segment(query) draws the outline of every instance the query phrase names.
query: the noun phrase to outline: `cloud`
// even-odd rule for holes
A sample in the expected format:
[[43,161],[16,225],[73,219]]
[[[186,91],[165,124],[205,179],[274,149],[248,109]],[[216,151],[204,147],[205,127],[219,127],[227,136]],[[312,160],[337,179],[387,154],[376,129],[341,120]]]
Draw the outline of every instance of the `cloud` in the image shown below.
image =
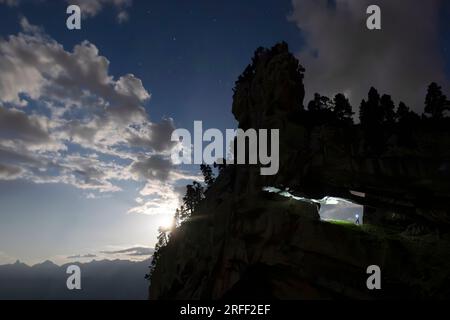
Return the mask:
[[186,190],[185,182],[196,180],[202,180],[199,174],[196,175],[174,169],[174,166],[167,156],[163,155],[154,155],[156,156],[143,157],[135,161],[130,167],[130,172],[134,179],[140,181],[148,181],[140,191],[140,196],[136,200],[137,205],[129,210],[128,213],[133,214],[161,215],[168,216],[172,215],[179,206]]
[[104,9],[104,7],[111,6],[115,8],[118,12],[117,17],[118,22],[120,23],[124,22],[128,20],[128,14],[124,9],[132,5],[132,0],[67,0],[68,3],[80,6],[82,14],[89,17],[93,17],[97,15],[100,11]]
[[3,164],[0,163],[0,180],[13,180],[19,178],[23,172],[23,170],[19,167],[11,165],[7,165]]
[[67,259],[86,259],[95,258],[98,256],[94,254],[85,254],[83,255],[76,255],[68,256]]
[[140,131],[138,132],[130,130],[128,134],[126,139],[128,144],[137,147],[150,148],[156,150],[154,151],[162,152],[166,150],[171,150],[175,146],[175,142],[171,141],[171,135],[175,128],[174,122],[172,118],[165,118],[159,123],[150,123],[145,127],[141,127]]
[[85,191],[85,195],[91,199],[105,196],[99,194],[121,191],[120,182],[146,183],[140,192],[143,201],[129,211],[136,213],[172,213],[178,205],[179,195],[175,187],[176,183],[192,176],[174,168],[170,158],[170,151],[176,145],[169,139],[175,127],[173,118],[165,118],[158,122],[151,122],[145,106],[151,95],[139,78],[131,73],[116,77],[109,72],[110,61],[100,53],[95,44],[85,41],[75,46],[72,51],[66,49],[47,34],[43,28],[31,24],[25,17],[20,22],[23,31],[0,40],[0,130],[0,160],[2,164],[0,180],[24,179],[36,183],[64,183]]
[[434,80],[445,86],[449,84],[444,73],[444,60],[440,53],[438,36],[439,16],[442,0],[430,0],[414,6],[410,1],[404,0],[391,1],[385,0],[378,1],[382,14],[382,31],[369,31],[366,27],[366,8],[373,3],[369,0],[292,0],[293,11],[289,19],[297,24],[305,38],[307,44],[299,54],[300,61],[306,67],[305,84],[309,100],[315,92],[330,96],[338,92],[343,92],[349,96],[354,108],[357,108],[371,86],[392,95],[396,99],[404,101],[417,111],[422,111],[427,86]]
[[[100,13],[105,7],[114,7],[117,12],[117,20],[119,23],[123,23],[129,20],[129,15],[126,9],[132,6],[132,0],[65,0],[70,5],[77,5],[80,7],[82,16],[83,18],[87,18],[94,17]],[[0,0],[0,4],[4,4],[10,7],[18,6],[21,1],[19,0]]]
[[162,215],[169,216],[174,214],[175,210],[179,207],[180,201],[180,196],[174,184],[169,182],[155,181],[147,183],[141,190],[139,195],[143,196],[136,199],[137,206],[132,208],[127,212],[131,214]]
[[11,109],[7,109],[1,106],[0,107],[0,138],[9,139],[15,139],[34,144],[44,144],[51,141],[49,133],[44,120],[36,116],[29,116],[22,111]]
[[149,256],[153,254],[154,253],[154,249],[153,248],[143,247],[131,247],[133,248],[121,249],[123,250],[109,251],[102,251],[101,253],[107,254],[109,255],[126,254],[129,256]]
[[150,95],[143,86],[141,80],[130,74],[123,76],[116,80],[109,74],[109,60],[100,55],[96,45],[85,41],[75,46],[73,52],[68,52],[64,50],[63,46],[39,31],[39,29],[30,25],[26,18],[22,18],[21,23],[24,32],[16,36],[10,36],[8,40],[0,41],[0,68],[2,75],[0,82],[0,97],[3,102],[24,106],[28,103],[27,98],[35,100],[40,99],[63,102],[74,108],[83,105],[100,110],[104,109],[108,121],[114,120],[129,121],[145,121],[145,113],[142,103],[149,99]]
[[169,177],[171,170],[174,166],[169,158],[161,155],[156,155],[148,157],[143,157],[134,162],[131,166],[130,172],[134,175],[136,179],[155,180],[166,181]]

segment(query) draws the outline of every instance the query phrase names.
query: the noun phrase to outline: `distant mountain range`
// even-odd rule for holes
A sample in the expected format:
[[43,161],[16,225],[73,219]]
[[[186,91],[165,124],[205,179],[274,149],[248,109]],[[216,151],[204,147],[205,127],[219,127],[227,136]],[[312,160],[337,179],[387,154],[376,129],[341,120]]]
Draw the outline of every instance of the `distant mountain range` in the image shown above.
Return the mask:
[[[106,260],[83,263],[76,262],[59,266],[50,261],[30,266],[18,261],[13,264],[0,266],[0,300],[14,300],[18,299],[37,300],[72,300],[76,299],[87,300],[147,300],[149,283],[144,278],[152,259],[148,259],[140,262],[135,262],[127,260]],[[68,290],[66,286],[66,280],[71,275],[66,272],[68,265],[79,265],[81,270],[81,290]]]

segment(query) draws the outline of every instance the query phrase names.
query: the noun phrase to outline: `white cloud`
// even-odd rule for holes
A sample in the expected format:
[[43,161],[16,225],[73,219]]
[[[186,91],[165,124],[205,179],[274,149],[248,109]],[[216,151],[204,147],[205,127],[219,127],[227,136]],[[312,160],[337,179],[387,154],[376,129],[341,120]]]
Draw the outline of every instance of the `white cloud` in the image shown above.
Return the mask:
[[158,181],[153,181],[146,184],[140,192],[141,197],[136,199],[137,205],[129,210],[128,213],[132,214],[134,213],[152,215],[173,215],[180,204],[180,196],[177,192],[176,188],[173,183]]
[[[112,7],[116,9],[117,13],[117,20],[119,23],[123,23],[129,20],[129,13],[125,10],[132,5],[132,0],[66,0],[67,3],[71,5],[77,5],[80,7],[83,18],[88,17],[93,17],[100,13],[105,7]],[[4,4],[10,7],[18,6],[21,1],[19,0],[0,0],[0,4]]]
[[1,106],[0,107],[0,138],[14,138],[32,144],[43,144],[48,143],[51,139],[44,119],[35,115],[30,116],[24,113],[23,111],[14,109],[7,109]]
[[92,259],[97,257],[97,255],[93,254],[75,254],[77,255],[72,255],[67,257],[67,259],[71,260],[78,259],[76,260],[83,259]]
[[[0,40],[0,75],[0,123],[0,179],[24,179],[39,183],[64,183],[83,190],[89,198],[97,198],[99,193],[120,191],[119,181],[147,182],[147,187],[153,183],[159,191],[143,199],[141,204],[146,206],[145,210],[136,210],[132,212],[147,213],[152,210],[160,212],[175,209],[172,205],[176,203],[177,196],[171,185],[179,179],[183,179],[185,174],[176,170],[167,156],[174,145],[170,140],[170,136],[175,127],[173,119],[167,118],[158,123],[151,122],[144,106],[151,96],[139,78],[129,73],[116,78],[109,72],[110,61],[99,53],[98,48],[92,43],[85,41],[75,46],[72,51],[65,50],[62,45],[47,35],[42,28],[33,25],[25,18],[21,19],[22,32]],[[170,200],[168,206],[163,199]]]
[[154,248],[136,246],[138,247],[133,247],[129,248],[116,250],[110,251],[104,251],[100,252],[109,255],[125,254],[128,256],[144,256],[148,257],[152,255],[154,252]]
[[342,92],[350,96],[353,106],[357,108],[371,86],[392,95],[398,101],[403,100],[417,111],[422,111],[427,86],[433,81],[440,82],[444,87],[449,84],[444,74],[444,62],[439,50],[438,28],[439,24],[439,13],[443,0],[430,0],[414,6],[407,0],[398,0],[394,1],[382,0],[377,2],[382,11],[382,31],[369,31],[366,27],[366,9],[372,2],[368,0],[337,0],[333,1],[325,0],[293,0],[293,12],[290,19],[295,22],[305,36],[306,45],[299,55],[300,60],[306,69],[305,84],[308,100],[316,92],[330,96],[338,92]]
[[186,189],[185,185],[176,184],[179,182],[184,183],[187,181],[201,181],[202,177],[198,174],[192,174],[179,170],[175,170],[174,166],[167,156],[157,155],[138,159],[131,164],[129,171],[135,180],[148,181],[140,191],[140,196],[136,200],[137,205],[129,210],[128,213],[135,213],[153,215],[159,215],[167,217],[172,216],[181,203]]
[[9,165],[1,164],[0,162],[0,180],[12,180],[16,179],[21,176],[21,175],[23,172],[23,170],[19,167],[13,165]]
[[108,6],[112,6],[118,11],[117,18],[118,22],[122,23],[128,20],[129,17],[127,12],[124,10],[132,5],[132,0],[67,0],[68,3],[80,6],[82,14],[89,17],[93,17],[97,15],[103,9]]

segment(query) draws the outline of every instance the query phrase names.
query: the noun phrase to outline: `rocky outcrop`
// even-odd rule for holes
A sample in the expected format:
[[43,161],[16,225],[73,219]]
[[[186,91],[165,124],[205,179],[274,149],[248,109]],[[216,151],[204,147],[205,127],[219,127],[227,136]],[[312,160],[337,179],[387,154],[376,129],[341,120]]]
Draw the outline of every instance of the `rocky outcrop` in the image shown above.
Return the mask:
[[372,135],[382,143],[383,148],[374,150],[366,139],[366,132],[358,125],[349,125],[341,123],[323,123],[312,118],[310,113],[304,110],[303,69],[298,62],[289,52],[286,44],[280,44],[271,49],[257,51],[252,63],[237,83],[233,100],[233,112],[241,128],[280,128],[280,173],[273,177],[255,177],[259,182],[255,187],[259,190],[260,185],[276,185],[289,187],[306,197],[319,198],[326,196],[335,196],[348,199],[366,206],[366,217],[374,222],[383,221],[372,213],[377,212],[381,215],[386,215],[386,211],[403,216],[406,224],[415,221],[449,231],[450,225],[450,131],[448,122],[440,129],[427,125],[415,125],[414,127],[388,126],[378,128]]
[[[257,166],[227,166],[216,180],[190,219],[172,233],[170,242],[164,250],[153,274],[150,292],[151,299],[215,299],[238,298],[319,299],[352,298],[360,299],[421,298],[450,298],[450,178],[450,133],[423,126],[408,134],[408,145],[401,142],[404,133],[393,127],[385,128],[379,133],[384,142],[384,148],[375,150],[366,142],[364,130],[357,125],[316,122],[303,108],[303,69],[283,43],[271,49],[258,49],[251,64],[237,82],[232,110],[241,128],[280,128],[280,172],[274,176],[261,176]],[[264,186],[289,187],[291,193],[307,198],[342,197],[364,205],[367,225],[361,226],[320,221],[316,204],[283,197],[261,191]],[[382,271],[382,290],[369,291],[366,285],[368,265],[379,265]]]

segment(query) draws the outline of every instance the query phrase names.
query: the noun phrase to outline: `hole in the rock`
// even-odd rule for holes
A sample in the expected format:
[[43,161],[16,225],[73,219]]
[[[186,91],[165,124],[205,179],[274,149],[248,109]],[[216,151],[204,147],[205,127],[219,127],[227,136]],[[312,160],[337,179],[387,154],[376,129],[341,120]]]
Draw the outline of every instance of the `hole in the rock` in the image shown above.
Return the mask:
[[320,209],[319,213],[321,220],[328,221],[336,221],[349,222],[357,224],[364,224],[363,218],[364,220],[363,213],[364,213],[363,206],[350,201],[345,199],[333,197],[325,197],[322,199],[311,199],[299,197],[295,196],[289,192],[289,189],[283,190],[273,187],[266,187],[262,189],[267,192],[273,192],[285,197],[291,198],[295,200],[302,201],[314,202],[320,204]]
[[330,197],[326,197],[318,201],[321,203],[321,208],[319,212],[321,219],[326,221],[329,220],[345,221],[352,222],[356,224],[363,224],[363,206],[357,204],[345,199]]

